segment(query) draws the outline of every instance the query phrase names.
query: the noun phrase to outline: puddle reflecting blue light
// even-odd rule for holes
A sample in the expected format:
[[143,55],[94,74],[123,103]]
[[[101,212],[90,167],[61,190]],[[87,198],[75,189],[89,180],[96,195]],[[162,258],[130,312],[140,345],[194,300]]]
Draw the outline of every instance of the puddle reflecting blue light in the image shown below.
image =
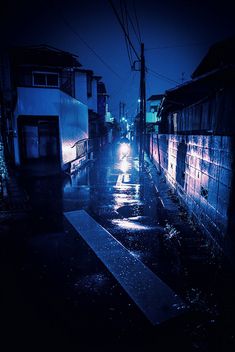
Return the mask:
[[142,257],[143,259],[143,253],[139,251],[129,251],[131,255],[132,255],[136,258],[140,260],[141,260]]
[[142,224],[127,220],[128,219],[116,219],[112,220],[112,223],[115,224],[115,225],[125,229],[138,230],[148,230],[153,229],[153,227],[144,225]]
[[114,209],[116,210],[125,205],[131,206],[132,205],[142,205],[142,204],[138,199],[134,199],[131,197],[123,195],[118,195],[114,197]]
[[124,160],[121,160],[119,167],[122,172],[125,173],[129,170],[130,170],[131,166],[130,161],[129,163],[127,159],[122,159]]

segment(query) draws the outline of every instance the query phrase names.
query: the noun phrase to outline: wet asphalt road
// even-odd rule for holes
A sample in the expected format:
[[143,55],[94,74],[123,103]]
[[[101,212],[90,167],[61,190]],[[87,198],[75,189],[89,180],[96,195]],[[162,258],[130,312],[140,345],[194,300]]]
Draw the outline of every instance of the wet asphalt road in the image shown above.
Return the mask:
[[[233,341],[232,317],[234,306],[231,310],[231,274],[222,272],[218,264],[205,266],[200,259],[193,265],[182,264],[182,258],[179,254],[177,245],[169,246],[166,240],[166,222],[164,209],[147,174],[140,181],[138,170],[138,158],[133,154],[125,160],[119,160],[118,148],[105,148],[96,160],[74,175],[63,178],[57,176],[33,178],[22,181],[30,197],[31,211],[24,216],[16,217],[10,226],[6,225],[2,238],[3,246],[1,250],[2,300],[3,342],[10,348],[16,340],[18,345],[33,350],[37,347],[58,348],[62,346],[68,350],[91,351],[117,350],[130,351],[169,351],[176,347],[182,351],[229,351]],[[88,246],[65,219],[62,212],[84,209],[99,223],[103,226],[135,256],[145,264],[165,282],[185,299],[189,308],[181,317],[154,328],[151,324]]]

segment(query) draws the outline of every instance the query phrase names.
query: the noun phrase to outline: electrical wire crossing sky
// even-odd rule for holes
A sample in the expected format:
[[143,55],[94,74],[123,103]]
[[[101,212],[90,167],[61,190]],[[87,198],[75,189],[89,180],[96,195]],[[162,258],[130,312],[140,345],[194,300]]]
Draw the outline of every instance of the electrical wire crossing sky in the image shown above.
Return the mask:
[[138,103],[140,83],[140,72],[136,70],[140,56],[140,44],[144,42],[146,66],[146,98],[154,94],[162,94],[167,90],[191,79],[191,75],[207,52],[210,46],[219,41],[235,35],[234,11],[235,7],[234,1],[226,0],[219,2],[208,0],[177,1],[169,0],[162,1],[150,0],[98,0],[94,1],[80,0],[41,0],[36,11],[34,2],[27,0],[3,0],[0,16],[1,48],[13,45],[35,45],[46,44],[78,55],[80,61],[84,68],[93,70],[95,74],[101,76],[110,97],[110,110],[114,116],[118,116],[120,101],[125,102],[126,113],[130,116],[136,115]]

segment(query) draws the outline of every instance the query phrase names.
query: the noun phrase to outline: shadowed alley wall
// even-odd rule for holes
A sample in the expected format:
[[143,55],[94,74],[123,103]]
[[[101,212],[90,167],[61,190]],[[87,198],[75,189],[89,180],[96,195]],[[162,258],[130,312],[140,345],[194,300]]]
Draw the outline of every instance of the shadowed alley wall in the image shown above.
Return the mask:
[[191,215],[197,219],[202,229],[214,239],[222,247],[228,251],[230,246],[228,243],[232,237],[231,228],[233,215],[232,212],[232,194],[233,176],[232,172],[234,157],[233,153],[234,137],[228,136],[218,136],[159,134],[157,143],[157,136],[153,135],[153,158],[155,163],[161,166],[161,168],[171,186],[175,189]]

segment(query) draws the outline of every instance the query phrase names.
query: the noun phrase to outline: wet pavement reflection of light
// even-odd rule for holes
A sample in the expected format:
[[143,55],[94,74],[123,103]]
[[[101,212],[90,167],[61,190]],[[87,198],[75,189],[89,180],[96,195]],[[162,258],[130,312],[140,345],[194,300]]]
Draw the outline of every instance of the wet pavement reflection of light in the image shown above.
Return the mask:
[[[171,251],[170,242],[166,237],[158,212],[160,208],[159,204],[155,203],[154,190],[149,179],[140,185],[138,171],[138,161],[133,158],[123,161],[116,160],[115,153],[105,152],[77,173],[62,179],[57,178],[36,178],[32,180],[24,180],[31,199],[33,209],[32,214],[32,221],[35,231],[43,233],[45,231],[50,235],[47,242],[44,234],[42,238],[46,244],[42,252],[43,264],[45,257],[45,252],[49,252],[48,258],[50,258],[53,247],[58,256],[57,268],[62,266],[61,253],[62,244],[66,252],[68,248],[67,243],[68,239],[66,226],[62,222],[62,212],[75,210],[84,209],[114,236],[122,244],[129,250],[130,254],[141,261],[173,288],[186,290],[182,283],[180,271],[183,267],[177,260],[177,253]],[[107,287],[108,294],[112,293],[108,281],[111,277],[102,274],[102,268],[97,269],[98,259],[94,269],[90,262],[84,260],[84,266],[77,265],[77,270],[74,282],[71,278],[71,285],[75,291],[75,295],[79,295],[82,290],[85,296],[87,292],[102,295]],[[199,277],[198,271],[203,278],[204,262],[200,263],[200,256],[192,259],[191,271],[186,271],[182,275],[183,279],[188,280],[186,284],[199,285],[204,283]],[[79,246],[74,249],[74,242],[69,250],[74,251],[73,255],[80,261],[84,251],[84,256],[87,256],[86,250],[82,246],[83,242],[78,242]],[[198,290],[192,288],[192,296],[190,300],[200,304],[200,296],[198,299]],[[59,236],[65,228],[66,235],[61,240]],[[209,286],[208,275],[205,274],[205,286]],[[54,240],[50,233],[55,231],[59,231]],[[201,309],[210,307],[206,302]],[[121,183],[117,184],[118,176]],[[65,241],[59,246],[59,241]],[[221,284],[221,290],[225,289]],[[90,294],[88,298],[90,304]],[[80,253],[77,251],[82,248]],[[89,268],[88,272],[84,271]]]
[[141,205],[141,203],[138,199],[134,199],[130,196],[120,195],[114,195],[114,209],[116,210],[125,205],[131,205],[136,204]]
[[[152,252],[157,251],[156,246],[158,246],[158,234],[162,234],[164,228],[159,224],[157,204],[153,199],[153,191],[147,178],[141,185],[138,170],[138,159],[133,155],[127,158],[120,160],[118,155],[110,148],[101,153],[95,161],[87,165],[83,170],[76,173],[66,183],[64,189],[64,211],[72,211],[78,209],[84,209],[103,226],[128,249],[137,251],[146,264],[151,263],[153,254]],[[148,248],[150,240],[154,242],[151,252]]]
[[129,159],[124,158],[126,159],[121,160],[120,162],[120,166],[119,166],[121,171],[125,174],[126,172],[127,174],[127,171],[131,169],[131,163],[127,160]]
[[128,219],[115,219],[111,221],[113,224],[120,227],[121,228],[132,230],[146,231],[147,230],[152,230],[155,228],[152,226],[150,226],[135,222]]
[[[145,186],[139,184],[138,159],[133,156],[119,160],[118,152],[115,155],[115,149],[110,148],[100,154],[96,161],[79,172],[75,173],[71,178],[70,182],[67,181],[64,188],[64,208],[66,211],[78,209],[90,209],[91,213],[105,216],[105,211],[107,212],[106,220],[113,217],[109,214],[116,214],[117,211],[120,215],[120,221],[123,217],[127,218],[131,216],[146,215],[151,219],[152,215],[155,219],[156,211],[154,202],[151,202],[151,197],[145,196]],[[132,227],[139,231],[140,228],[145,229],[145,225],[121,221],[112,225],[123,229]],[[76,202],[76,208],[74,205]]]

